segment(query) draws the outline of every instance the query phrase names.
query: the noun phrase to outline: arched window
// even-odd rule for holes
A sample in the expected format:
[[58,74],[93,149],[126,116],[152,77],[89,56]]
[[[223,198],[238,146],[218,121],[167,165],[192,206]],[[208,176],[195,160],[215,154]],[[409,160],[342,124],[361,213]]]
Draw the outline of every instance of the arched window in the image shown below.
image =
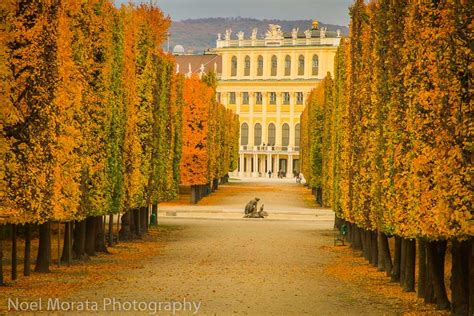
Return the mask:
[[312,74],[313,76],[317,76],[318,74],[319,60],[318,55],[313,55],[312,62]]
[[305,65],[304,56],[302,55],[300,55],[298,59],[298,75],[304,75],[304,69]]
[[298,147],[300,146],[300,125],[299,123],[295,125],[295,146]]
[[271,59],[271,76],[276,76],[277,74],[277,66],[278,68],[277,58],[274,54]]
[[282,146],[288,146],[289,144],[289,126],[286,122],[282,127]]
[[276,134],[276,129],[274,124],[272,123],[271,122],[268,126],[268,146],[275,146]]
[[288,54],[285,58],[285,76],[290,76],[291,72],[291,58]]
[[233,56],[231,60],[231,76],[236,76],[237,74],[237,57],[235,56]]
[[245,146],[248,145],[248,138],[249,130],[248,125],[247,123],[243,123],[241,126],[241,145]]
[[262,142],[262,127],[260,123],[256,123],[254,129],[254,146],[260,146]]
[[244,72],[244,76],[249,76],[250,74],[250,58],[251,57],[247,56],[245,58],[245,65]]
[[258,56],[258,62],[257,60],[258,64],[257,71],[257,76],[262,76],[263,74],[263,64],[264,66],[263,58],[262,56]]

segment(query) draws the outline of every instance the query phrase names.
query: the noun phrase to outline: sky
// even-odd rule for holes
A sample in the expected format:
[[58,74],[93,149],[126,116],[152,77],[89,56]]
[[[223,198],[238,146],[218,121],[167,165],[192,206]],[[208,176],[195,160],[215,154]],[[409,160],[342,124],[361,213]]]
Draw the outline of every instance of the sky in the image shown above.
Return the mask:
[[[262,19],[278,19],[287,20],[316,19],[325,23],[343,25],[348,25],[349,21],[348,7],[354,0],[133,0],[135,3],[152,1],[156,4],[175,21],[192,18],[219,17],[246,17]],[[119,3],[127,2],[129,0],[115,0]]]

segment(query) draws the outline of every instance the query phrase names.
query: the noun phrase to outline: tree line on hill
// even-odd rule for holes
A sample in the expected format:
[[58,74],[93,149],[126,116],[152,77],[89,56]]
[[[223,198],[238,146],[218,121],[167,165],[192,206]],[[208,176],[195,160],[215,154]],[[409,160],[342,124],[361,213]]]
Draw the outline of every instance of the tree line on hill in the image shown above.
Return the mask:
[[[302,138],[301,143],[302,171],[320,203],[333,209],[337,217],[337,226],[347,224],[352,248],[362,250],[365,257],[381,271],[385,271],[392,282],[400,282],[404,291],[415,291],[416,277],[418,296],[442,309],[450,309],[454,315],[474,315],[474,252],[472,238],[474,231],[472,198],[473,144],[472,71],[473,1],[435,1],[431,2],[374,0],[367,2],[357,0],[351,8],[350,36],[342,41],[335,58],[334,78],[328,75],[309,96],[306,108],[302,114]],[[449,302],[445,284],[445,256],[448,248],[452,257],[451,283],[451,300]],[[388,238],[394,238],[393,258],[389,247]]]
[[[215,76],[211,73],[201,80],[196,77],[187,79],[175,72],[175,62],[172,56],[164,54],[160,46],[165,38],[170,21],[157,6],[143,4],[137,5],[129,4],[116,8],[110,0],[55,0],[27,1],[7,0],[0,3],[0,101],[1,105],[0,185],[0,284],[3,284],[1,234],[8,229],[12,245],[12,280],[17,278],[17,237],[19,232],[25,239],[24,275],[30,275],[31,236],[38,231],[39,243],[35,272],[49,272],[51,262],[51,225],[55,222],[64,224],[63,261],[83,260],[105,250],[116,242],[143,236],[147,232],[151,218],[156,219],[158,203],[175,198],[183,178],[186,183],[216,189],[220,179],[226,179],[227,172],[234,169],[237,163],[238,117],[215,100]],[[119,235],[114,234],[113,215],[121,217]],[[190,132],[198,141],[188,140]],[[206,176],[193,177],[202,173]]]

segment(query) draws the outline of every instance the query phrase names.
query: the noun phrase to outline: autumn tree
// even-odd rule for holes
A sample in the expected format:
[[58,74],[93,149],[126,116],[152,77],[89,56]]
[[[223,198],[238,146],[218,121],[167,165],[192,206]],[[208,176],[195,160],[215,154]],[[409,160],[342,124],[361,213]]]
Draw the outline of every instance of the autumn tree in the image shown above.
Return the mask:
[[[472,114],[469,88],[472,79],[469,75],[472,61],[469,43],[472,39],[472,3],[464,1],[429,2],[375,1],[356,1],[351,8],[350,37],[342,40],[335,59],[335,81],[332,87],[321,84],[313,92],[302,115],[302,140],[303,170],[310,186],[320,179],[323,191],[332,190],[329,194],[323,194],[326,200],[330,200],[337,216],[349,224],[349,238],[354,249],[361,250],[370,263],[384,271],[406,291],[415,291],[415,258],[418,257],[418,296],[442,309],[451,308],[455,315],[468,315],[473,307],[469,300],[474,292],[465,276],[472,276],[473,271],[469,251],[472,247],[472,184],[470,172],[472,168]],[[452,267],[451,274],[452,304],[448,301],[444,281],[444,260],[448,242],[451,243]],[[313,110],[318,94],[332,97],[329,108],[317,107],[318,111]],[[392,235],[395,239],[393,262],[388,240]],[[316,160],[318,168],[308,168]]]

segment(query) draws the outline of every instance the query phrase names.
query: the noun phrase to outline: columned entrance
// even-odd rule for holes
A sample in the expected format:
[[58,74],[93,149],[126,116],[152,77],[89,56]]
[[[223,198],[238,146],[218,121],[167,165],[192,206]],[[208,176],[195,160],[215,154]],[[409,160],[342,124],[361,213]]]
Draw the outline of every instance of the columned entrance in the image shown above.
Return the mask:
[[299,164],[299,152],[292,151],[285,148],[287,150],[277,150],[265,148],[261,148],[260,150],[242,150],[239,155],[239,165],[237,170],[235,170],[233,174],[244,177],[268,177],[271,170],[271,177],[279,177],[279,171],[282,177],[293,177],[293,172],[299,172],[300,167]]

